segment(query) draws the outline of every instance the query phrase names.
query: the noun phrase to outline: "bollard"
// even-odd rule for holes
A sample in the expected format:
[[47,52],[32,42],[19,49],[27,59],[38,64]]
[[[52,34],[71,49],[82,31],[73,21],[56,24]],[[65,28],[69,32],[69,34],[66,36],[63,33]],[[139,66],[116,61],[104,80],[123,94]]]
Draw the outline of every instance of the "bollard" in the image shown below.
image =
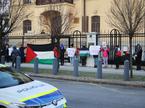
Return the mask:
[[34,61],[34,67],[33,72],[35,73],[39,73],[38,64],[38,58],[35,58]]
[[16,71],[20,72],[18,71],[20,71],[21,63],[21,58],[22,57],[18,56],[16,58]]
[[1,63],[4,64],[5,64],[5,56],[2,55],[1,58]]
[[59,70],[59,60],[55,58],[54,57],[53,64],[52,73],[53,75],[57,75],[57,74]]
[[124,62],[124,73],[123,77],[124,75],[124,80],[127,81],[129,81],[129,62],[130,61],[126,60]]
[[73,72],[73,76],[77,76],[75,77],[79,76],[78,69],[78,64],[79,66],[78,59],[79,58],[74,58],[73,65],[74,69]]
[[97,77],[98,79],[102,79],[102,61],[100,60],[98,60],[97,65]]

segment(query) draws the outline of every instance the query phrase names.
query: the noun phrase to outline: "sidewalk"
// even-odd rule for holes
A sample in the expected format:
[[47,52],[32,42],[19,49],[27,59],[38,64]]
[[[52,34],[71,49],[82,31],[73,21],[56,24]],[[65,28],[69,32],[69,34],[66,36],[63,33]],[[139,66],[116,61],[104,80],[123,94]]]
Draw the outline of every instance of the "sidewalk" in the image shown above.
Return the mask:
[[[29,75],[31,76],[40,77],[44,77],[58,79],[69,80],[74,81],[78,81],[92,83],[110,84],[117,85],[131,86],[140,87],[144,87],[145,89],[145,81],[123,81],[123,79],[121,80],[114,80],[98,79],[86,77],[77,77],[62,75],[64,76],[56,75],[47,75],[37,74],[30,72]],[[114,74],[123,75],[124,71],[123,66],[120,66],[120,69],[115,69],[115,66],[114,65],[110,65],[106,68],[102,68],[102,72],[105,74],[106,73],[110,74]],[[93,72],[93,73],[97,72],[97,68],[91,67],[85,67],[79,66],[79,72]],[[64,66],[60,66],[60,70],[64,70],[73,71],[73,66],[68,63],[64,63],[66,64]],[[133,75],[137,75],[144,76],[145,78],[145,70],[142,70],[138,71],[134,69],[133,70]],[[42,69],[52,69],[52,65],[49,65],[39,64],[39,68]],[[23,63],[22,62],[21,67],[26,67],[33,68],[34,66],[34,64]],[[7,63],[7,65],[11,66],[11,63]]]
[[[115,69],[115,66],[114,65],[110,65],[106,68],[102,68],[102,72],[105,73],[119,74],[123,74],[124,71],[123,66],[119,66],[121,67],[119,69]],[[86,67],[79,66],[79,68],[78,68],[80,72],[97,72],[97,68],[91,67],[86,66]],[[65,63],[65,65],[63,66],[60,65],[60,70],[64,70],[73,71],[73,66],[69,63]],[[138,70],[133,69],[133,74],[136,75],[140,75],[145,76],[145,70],[141,70],[137,71]],[[39,68],[42,69],[52,69],[52,65],[40,64],[39,63]],[[27,67],[31,68],[34,67],[34,64],[27,63],[23,63],[22,62],[21,67]],[[11,66],[11,63],[7,63],[7,65]]]

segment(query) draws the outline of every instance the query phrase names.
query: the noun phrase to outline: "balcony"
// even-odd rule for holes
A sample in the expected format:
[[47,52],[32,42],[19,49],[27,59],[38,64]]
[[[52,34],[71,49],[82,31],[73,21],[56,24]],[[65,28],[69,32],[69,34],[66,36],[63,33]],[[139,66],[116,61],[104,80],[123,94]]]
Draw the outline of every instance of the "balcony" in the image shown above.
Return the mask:
[[68,3],[73,4],[73,0],[36,0],[36,5],[44,5],[49,4],[62,3]]

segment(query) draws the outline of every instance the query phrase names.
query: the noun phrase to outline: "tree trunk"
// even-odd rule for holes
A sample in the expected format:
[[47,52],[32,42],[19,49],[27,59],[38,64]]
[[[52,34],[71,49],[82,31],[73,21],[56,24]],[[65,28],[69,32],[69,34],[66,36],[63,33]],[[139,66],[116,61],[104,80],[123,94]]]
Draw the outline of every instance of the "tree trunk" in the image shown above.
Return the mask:
[[129,36],[129,40],[130,48],[130,77],[133,78],[133,74],[132,63],[132,36]]

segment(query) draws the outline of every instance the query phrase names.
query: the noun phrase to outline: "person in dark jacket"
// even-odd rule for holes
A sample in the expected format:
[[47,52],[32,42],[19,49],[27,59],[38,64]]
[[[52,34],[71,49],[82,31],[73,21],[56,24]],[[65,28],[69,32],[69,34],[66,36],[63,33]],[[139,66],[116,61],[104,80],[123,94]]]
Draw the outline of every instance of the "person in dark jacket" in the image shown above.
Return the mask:
[[16,68],[16,60],[17,56],[20,56],[20,53],[17,49],[15,45],[13,48],[13,50],[11,54],[12,63],[12,67]]
[[5,52],[3,53],[5,57],[6,62],[9,62],[10,61],[9,54],[9,45],[7,43],[3,51]]
[[[82,65],[82,66],[86,66],[87,56],[87,54],[83,54],[81,55],[80,53],[80,57]],[[84,44],[81,49],[80,47],[80,51],[88,51],[89,50]]]
[[140,44],[137,44],[135,47],[135,53],[133,55],[135,56],[136,66],[136,70],[141,70],[141,64],[142,52],[142,48]]
[[64,65],[64,57],[65,49],[63,44],[60,44],[60,59],[61,65]]
[[114,62],[116,66],[116,69],[119,69],[119,65],[121,61],[121,51],[118,45],[117,45],[114,50]]
[[24,48],[22,44],[20,48],[19,48],[21,60],[21,62],[25,62],[25,52],[24,54],[25,46]]

